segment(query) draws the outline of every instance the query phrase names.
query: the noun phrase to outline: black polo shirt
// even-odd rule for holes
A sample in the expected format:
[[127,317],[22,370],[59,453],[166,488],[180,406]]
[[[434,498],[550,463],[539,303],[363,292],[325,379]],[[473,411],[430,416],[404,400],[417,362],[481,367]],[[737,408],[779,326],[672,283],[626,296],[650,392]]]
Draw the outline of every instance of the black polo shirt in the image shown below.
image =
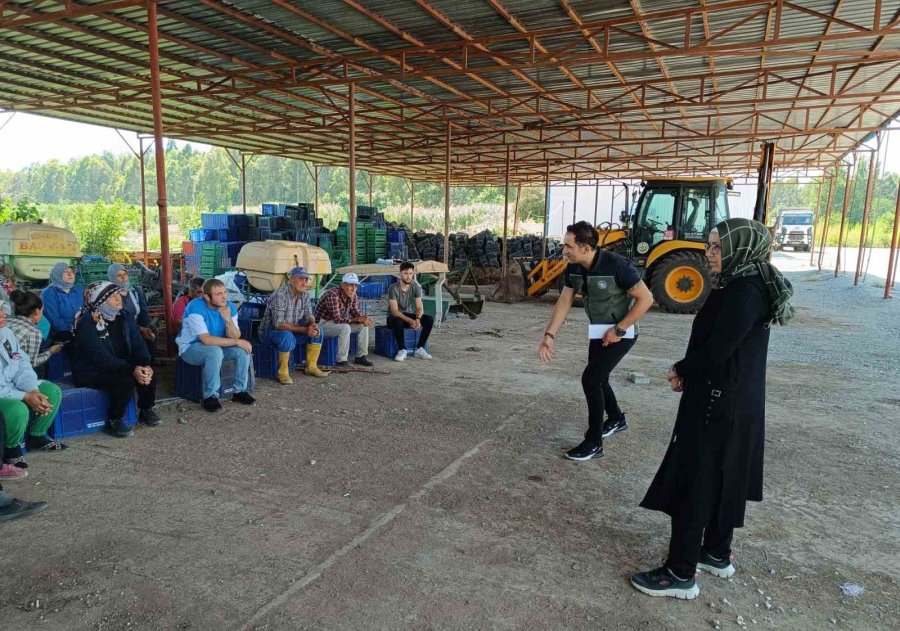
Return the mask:
[[570,264],[565,271],[564,285],[573,289],[582,295],[585,310],[591,324],[616,324],[629,312],[633,299],[626,293],[642,280],[641,275],[629,259],[615,253],[602,250],[598,248],[590,268],[586,269],[579,264]]

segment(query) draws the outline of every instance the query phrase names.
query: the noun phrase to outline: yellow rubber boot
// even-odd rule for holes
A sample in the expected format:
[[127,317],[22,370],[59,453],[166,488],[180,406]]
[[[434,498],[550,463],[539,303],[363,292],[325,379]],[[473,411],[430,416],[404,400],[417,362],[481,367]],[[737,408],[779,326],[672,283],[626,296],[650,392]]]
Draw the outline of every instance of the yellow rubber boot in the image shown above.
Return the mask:
[[279,366],[277,376],[279,383],[286,385],[291,385],[293,382],[290,375],[290,366],[291,352],[279,352],[278,356]]
[[307,375],[322,378],[327,377],[329,373],[319,369],[317,364],[321,351],[321,344],[307,344],[306,349],[306,367],[305,371]]

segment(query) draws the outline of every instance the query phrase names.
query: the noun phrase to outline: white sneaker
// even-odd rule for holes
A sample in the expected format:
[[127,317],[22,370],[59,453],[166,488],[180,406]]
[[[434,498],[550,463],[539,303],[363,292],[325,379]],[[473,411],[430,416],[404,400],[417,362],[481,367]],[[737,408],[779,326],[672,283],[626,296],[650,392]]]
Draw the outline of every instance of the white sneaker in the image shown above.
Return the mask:
[[433,358],[432,355],[427,352],[423,347],[419,347],[421,348],[417,348],[413,356],[420,359],[427,359],[429,360]]
[[394,361],[400,362],[404,361],[407,357],[407,351],[406,349],[402,349],[397,352],[397,353],[394,358]]

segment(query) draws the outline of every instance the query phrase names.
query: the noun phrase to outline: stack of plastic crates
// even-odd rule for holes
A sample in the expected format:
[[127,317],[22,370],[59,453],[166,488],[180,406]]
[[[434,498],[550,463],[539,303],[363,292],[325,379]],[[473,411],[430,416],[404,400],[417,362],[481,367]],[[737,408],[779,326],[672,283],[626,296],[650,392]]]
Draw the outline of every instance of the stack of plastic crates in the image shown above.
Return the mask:
[[77,268],[76,281],[84,286],[96,281],[104,280],[108,280],[108,270],[110,262],[102,258],[98,259],[94,257],[85,257]]
[[231,260],[227,257],[225,244],[217,242],[204,242],[200,244],[200,262],[198,274],[206,278],[210,278],[220,274],[232,267]]

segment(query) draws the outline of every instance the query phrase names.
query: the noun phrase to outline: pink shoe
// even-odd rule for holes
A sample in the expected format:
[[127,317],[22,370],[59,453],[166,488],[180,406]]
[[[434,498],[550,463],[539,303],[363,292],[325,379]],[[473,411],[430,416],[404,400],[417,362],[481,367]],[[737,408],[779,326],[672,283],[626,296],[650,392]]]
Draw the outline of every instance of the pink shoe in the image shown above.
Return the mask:
[[28,471],[10,464],[3,464],[0,467],[0,480],[4,481],[25,479],[28,475]]

